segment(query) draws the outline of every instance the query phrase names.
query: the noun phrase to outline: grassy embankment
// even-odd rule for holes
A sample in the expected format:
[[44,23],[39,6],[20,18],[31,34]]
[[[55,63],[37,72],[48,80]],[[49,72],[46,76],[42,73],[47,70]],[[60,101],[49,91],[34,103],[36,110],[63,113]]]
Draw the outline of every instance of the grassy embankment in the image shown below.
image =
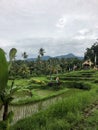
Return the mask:
[[[83,87],[83,89],[86,89],[86,84],[85,86],[83,82],[80,81],[86,81],[93,80],[89,77],[86,77],[87,75],[84,76],[82,72],[81,70],[81,73],[77,72],[73,72],[61,75],[59,75],[61,84],[57,90],[56,86],[57,87],[56,85],[51,86],[51,87],[47,85],[50,81],[49,77],[34,77],[30,79],[23,79],[15,80],[15,81],[14,85],[20,89],[15,93],[13,102],[11,103],[15,105],[19,105],[26,104],[36,102],[38,101],[47,99],[64,93],[67,91],[71,91],[69,89],[70,87],[75,88],[73,87],[79,88]],[[52,82],[54,83],[56,82],[55,80],[56,76],[55,75],[51,78],[53,79]],[[9,86],[11,83],[11,81],[9,81]],[[88,90],[88,85],[87,88]],[[77,80],[77,84],[76,82]],[[60,91],[57,91],[58,90]]]

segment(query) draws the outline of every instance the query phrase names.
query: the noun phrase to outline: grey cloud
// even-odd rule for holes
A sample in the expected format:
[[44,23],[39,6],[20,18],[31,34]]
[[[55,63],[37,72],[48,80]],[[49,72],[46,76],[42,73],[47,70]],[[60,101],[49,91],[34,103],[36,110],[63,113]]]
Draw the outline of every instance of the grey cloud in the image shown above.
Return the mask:
[[47,38],[38,38],[40,39],[34,38],[36,39],[27,39],[26,41],[26,39],[22,41],[23,40],[17,41],[17,46],[16,46],[19,50],[19,52],[27,51],[27,54],[28,52],[30,57],[32,56],[36,57],[38,54],[39,47],[40,49],[41,47],[45,49],[46,53],[45,55],[55,56],[57,55],[61,55],[61,54],[63,55],[69,53],[73,53],[79,56],[83,56],[84,54],[84,52],[88,46],[89,48],[93,43],[93,39],[91,43],[89,43],[89,40],[85,41],[85,40],[80,41],[74,40],[59,39]]
[[[96,0],[64,0],[53,0],[52,2],[49,0],[4,0],[0,1],[0,39],[3,39],[8,42],[0,42],[0,46],[5,48],[6,52],[7,51],[12,47],[16,47],[19,51],[19,55],[26,49],[26,50],[32,57],[32,52],[36,57],[39,48],[41,47],[45,48],[47,56],[48,55],[54,55],[63,54],[71,52],[76,54],[79,55],[83,55],[85,48],[89,46],[93,43],[97,36],[98,32],[98,14],[97,16],[98,8],[98,1]],[[81,34],[80,35],[79,31],[85,29],[85,28],[89,31]]]
[[[22,56],[21,56],[24,51],[26,51],[29,57],[33,57],[33,58],[38,56],[38,51],[41,47],[45,49],[45,55],[53,56],[62,55],[70,53],[72,53],[78,56],[83,56],[86,49],[86,48],[91,47],[91,45],[96,41],[90,40],[92,41],[86,40],[87,41],[83,40],[79,40],[71,39],[69,40],[61,38],[63,39],[61,39],[57,38],[59,39],[49,38],[35,38],[33,39],[29,39],[19,40],[15,42],[17,43],[9,41],[9,42],[10,43],[6,42],[6,46],[3,46],[4,49],[7,53],[8,55],[9,50],[13,47],[14,47],[18,50],[17,57],[18,58],[22,58]],[[9,44],[12,43],[14,44]]]

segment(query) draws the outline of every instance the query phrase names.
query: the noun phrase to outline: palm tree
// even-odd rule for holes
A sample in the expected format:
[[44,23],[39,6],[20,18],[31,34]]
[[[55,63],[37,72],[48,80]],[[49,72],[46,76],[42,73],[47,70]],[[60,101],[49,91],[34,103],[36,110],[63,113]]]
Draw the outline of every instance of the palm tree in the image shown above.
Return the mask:
[[22,56],[25,62],[25,60],[26,60],[28,56],[26,52],[23,52]]
[[41,57],[44,56],[45,50],[42,48],[39,49],[39,54]]
[[42,70],[42,64],[41,57],[44,56],[45,50],[42,48],[40,48],[38,53],[39,53],[37,60],[38,65],[41,70]]

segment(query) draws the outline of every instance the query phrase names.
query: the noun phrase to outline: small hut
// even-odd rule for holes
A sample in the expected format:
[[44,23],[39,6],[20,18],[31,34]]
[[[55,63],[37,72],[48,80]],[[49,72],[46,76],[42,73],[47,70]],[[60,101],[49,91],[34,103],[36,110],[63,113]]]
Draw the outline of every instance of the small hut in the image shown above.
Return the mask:
[[94,64],[92,63],[90,59],[88,60],[87,60],[82,64],[83,68],[87,69],[91,68]]

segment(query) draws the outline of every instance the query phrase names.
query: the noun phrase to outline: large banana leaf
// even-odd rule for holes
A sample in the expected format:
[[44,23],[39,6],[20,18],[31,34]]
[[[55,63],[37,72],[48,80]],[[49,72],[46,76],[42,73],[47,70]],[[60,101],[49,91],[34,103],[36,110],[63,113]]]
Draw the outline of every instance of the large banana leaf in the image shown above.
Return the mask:
[[4,91],[7,86],[8,76],[8,64],[5,56],[5,52],[0,48],[0,93],[1,95],[2,91]]
[[17,52],[16,48],[12,48],[9,53],[9,57],[10,61],[9,62],[8,70],[9,72],[12,64],[12,62],[15,58]]
[[9,53],[10,62],[11,60],[12,62],[13,58],[14,60],[17,52],[16,48],[12,48]]

